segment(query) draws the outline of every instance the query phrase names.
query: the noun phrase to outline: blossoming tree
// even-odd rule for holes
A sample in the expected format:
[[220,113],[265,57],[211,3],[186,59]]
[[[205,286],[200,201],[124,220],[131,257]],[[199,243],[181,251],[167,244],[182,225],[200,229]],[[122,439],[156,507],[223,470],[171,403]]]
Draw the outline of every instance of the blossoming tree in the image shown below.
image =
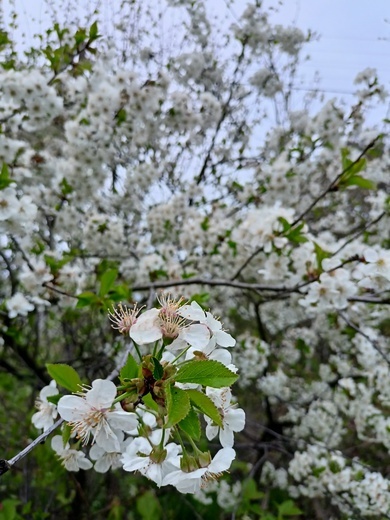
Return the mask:
[[8,490],[0,508],[12,518],[101,518],[268,518],[390,518],[390,482],[388,475],[390,380],[390,272],[388,148],[387,120],[374,127],[366,123],[367,109],[388,97],[372,68],[358,75],[354,103],[296,97],[293,88],[304,45],[312,37],[295,28],[274,25],[260,2],[250,2],[234,20],[212,19],[209,3],[198,0],[167,1],[165,5],[124,0],[106,17],[86,3],[73,12],[73,2],[65,2],[63,18],[41,34],[37,44],[21,53],[12,37],[15,21],[0,30],[1,79],[0,84],[0,277],[0,318],[1,466],[0,493]]

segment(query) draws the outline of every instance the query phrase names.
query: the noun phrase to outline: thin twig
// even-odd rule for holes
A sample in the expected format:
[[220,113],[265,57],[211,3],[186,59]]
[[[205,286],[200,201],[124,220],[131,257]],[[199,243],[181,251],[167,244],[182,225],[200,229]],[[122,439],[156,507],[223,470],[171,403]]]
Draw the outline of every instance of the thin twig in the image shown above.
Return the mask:
[[45,431],[33,441],[29,445],[8,461],[3,459],[0,460],[0,476],[5,473],[10,469],[11,469],[14,464],[23,458],[31,452],[37,445],[46,440],[49,435],[62,424],[64,420],[60,418],[49,428]]
[[349,320],[349,318],[343,314],[344,313],[338,312],[339,316],[344,320],[346,324],[360,335],[369,341],[374,348],[386,362],[390,365],[390,360],[389,358],[382,349],[379,345],[378,342],[372,339],[357,326]]
[[352,162],[345,168],[335,177],[324,191],[320,193],[306,209],[295,219],[291,225],[292,228],[301,221],[314,207],[321,200],[331,191],[336,187],[339,180],[358,163],[375,144],[382,136],[378,136],[370,142],[359,155],[356,160]]

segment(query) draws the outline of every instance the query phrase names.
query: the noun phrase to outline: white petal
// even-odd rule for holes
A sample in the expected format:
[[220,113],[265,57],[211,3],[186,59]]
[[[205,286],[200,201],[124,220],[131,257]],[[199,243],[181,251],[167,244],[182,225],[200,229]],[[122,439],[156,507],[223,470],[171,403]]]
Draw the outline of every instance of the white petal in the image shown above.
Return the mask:
[[235,432],[239,432],[243,430],[245,426],[245,414],[244,410],[240,409],[236,409],[232,408],[225,412],[224,423],[231,429]]
[[69,448],[69,444],[66,444],[66,447],[64,448],[62,436],[58,435],[57,435],[53,437],[51,441],[51,446],[54,451],[60,456],[65,450],[65,449]]
[[218,433],[219,428],[218,426],[214,426],[210,424],[207,424],[206,427],[206,436],[208,440],[213,440],[211,439],[215,438]]
[[220,362],[226,366],[227,366],[231,363],[232,359],[232,357],[229,351],[221,348],[221,349],[217,348],[207,357],[211,360],[215,360]]
[[145,457],[139,457],[129,456],[126,452],[122,457],[121,459],[123,463],[123,469],[126,471],[134,471],[139,470],[146,467],[149,463],[150,461],[149,457],[145,456]]
[[214,332],[215,339],[217,344],[223,347],[230,347],[235,346],[236,342],[236,341],[231,335],[224,331],[220,330]]
[[162,338],[162,332],[157,322],[159,310],[154,308],[144,312],[137,320],[131,328],[130,333],[130,337],[138,344],[145,344],[152,343]]
[[193,321],[201,321],[201,322],[205,320],[205,313],[202,308],[197,302],[193,301],[190,305],[185,305],[179,308],[178,310],[178,314],[184,318],[189,319]]
[[215,332],[222,329],[222,325],[220,321],[213,317],[213,315],[209,312],[206,313],[207,319],[207,324],[210,329],[214,332]]
[[40,398],[41,400],[46,402],[47,401],[47,397],[50,396],[57,395],[59,392],[57,388],[52,386],[53,385],[50,385],[43,387],[40,392]]
[[125,431],[135,429],[138,425],[138,420],[136,414],[128,412],[122,411],[115,411],[111,412],[108,412],[106,416],[109,423],[112,428]]
[[92,462],[89,460],[84,456],[77,458],[77,463],[79,468],[84,470],[88,470],[92,468],[93,466]]
[[192,346],[196,348],[201,349],[205,347],[208,343],[210,338],[210,334],[208,329],[205,325],[201,324],[194,324],[182,330],[179,336],[181,338],[188,342]]
[[230,448],[231,447],[227,447],[222,449],[217,453],[212,461],[209,466],[209,471],[212,473],[220,473],[225,471],[229,469],[233,460],[234,460],[236,454],[234,449]]
[[364,259],[368,262],[376,262],[378,258],[378,254],[377,251],[372,248],[366,248],[363,252]]
[[89,452],[89,456],[91,459],[96,461],[97,460],[101,458],[106,452],[105,450],[96,444],[94,444],[91,448]]
[[119,441],[117,437],[110,427],[106,425],[106,427],[100,429],[94,438],[96,443],[107,452],[120,452],[120,445]]
[[94,466],[95,471],[99,473],[105,473],[110,469],[111,465],[111,461],[110,457],[106,456],[104,456],[97,460]]
[[231,448],[234,444],[234,436],[233,431],[229,428],[225,427],[223,430],[221,427],[219,434],[219,439],[221,444],[223,448]]
[[92,382],[92,389],[87,392],[86,396],[86,400],[89,404],[95,408],[99,409],[110,408],[114,399],[115,399],[117,391],[115,384],[108,380],[98,379]]
[[63,419],[67,421],[72,421],[81,419],[90,412],[90,405],[86,403],[84,399],[80,397],[72,395],[67,395],[60,398],[58,405],[58,412]]

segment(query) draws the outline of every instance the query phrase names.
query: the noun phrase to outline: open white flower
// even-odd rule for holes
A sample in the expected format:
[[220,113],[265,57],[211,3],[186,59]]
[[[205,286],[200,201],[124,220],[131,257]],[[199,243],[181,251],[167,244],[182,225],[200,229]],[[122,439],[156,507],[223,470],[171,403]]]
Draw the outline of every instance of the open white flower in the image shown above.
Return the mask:
[[86,458],[85,454],[81,451],[73,449],[72,450],[67,442],[64,448],[62,436],[57,435],[52,438],[51,445],[52,448],[57,454],[62,461],[62,465],[69,471],[79,472],[79,469],[87,470],[92,468],[92,464],[90,460]]
[[223,472],[229,469],[236,455],[234,449],[228,447],[220,450],[207,466],[198,469],[190,472],[185,472],[181,470],[175,471],[167,475],[164,479],[162,484],[167,485],[171,484],[177,488],[182,493],[196,493],[202,488],[206,486],[209,481],[212,481],[220,477]]
[[235,405],[231,403],[232,394],[230,388],[215,389],[207,387],[206,393],[214,403],[220,412],[221,413],[223,426],[221,428],[213,423],[209,417],[205,416],[206,424],[206,435],[209,440],[213,439],[219,432],[219,438],[220,442],[223,447],[232,447],[234,443],[234,432],[238,432],[243,430],[245,426],[245,414],[244,410],[235,407]]
[[6,301],[6,306],[8,311],[8,315],[11,319],[17,316],[17,315],[26,316],[30,311],[34,310],[34,305],[28,301],[22,293],[16,292],[11,298]]
[[123,431],[117,431],[116,434],[120,443],[120,451],[116,452],[107,452],[102,448],[96,444],[92,446],[89,452],[89,456],[91,460],[95,461],[94,470],[99,473],[106,473],[110,468],[114,470],[122,467],[121,456],[122,458],[122,453],[126,448],[126,446],[133,440],[130,438],[124,440],[125,435]]
[[184,317],[181,312],[181,300],[175,301],[168,296],[160,297],[161,309],[153,308],[146,311],[140,316],[130,329],[130,336],[136,343],[141,345],[155,342],[163,338],[169,338],[174,340],[169,346],[170,350],[175,350],[186,347],[189,345],[199,348],[206,346],[210,338],[210,332],[205,324],[188,324],[188,318]]
[[164,478],[169,474],[180,469],[180,460],[179,453],[181,448],[174,443],[170,443],[162,450],[154,450],[148,440],[142,437],[138,437],[129,445],[122,457],[123,467],[124,471],[135,471],[137,470],[154,482],[160,487],[163,483]]
[[116,396],[116,388],[115,384],[107,380],[97,379],[92,384],[92,389],[83,392],[82,396],[68,395],[61,398],[58,404],[58,411],[62,418],[68,421],[78,438],[81,438],[84,444],[87,444],[91,436],[96,444],[102,448],[107,452],[120,452],[120,442],[114,430],[121,430],[125,431],[134,429],[138,423],[136,414],[123,411],[117,402],[113,407],[112,403]]
[[39,411],[34,414],[33,415],[31,420],[35,427],[39,429],[42,428],[44,432],[54,424],[54,420],[58,414],[56,405],[55,405],[47,400],[47,397],[55,395],[59,393],[54,380],[52,380],[49,385],[46,386],[41,389],[39,396],[36,401],[35,404]]

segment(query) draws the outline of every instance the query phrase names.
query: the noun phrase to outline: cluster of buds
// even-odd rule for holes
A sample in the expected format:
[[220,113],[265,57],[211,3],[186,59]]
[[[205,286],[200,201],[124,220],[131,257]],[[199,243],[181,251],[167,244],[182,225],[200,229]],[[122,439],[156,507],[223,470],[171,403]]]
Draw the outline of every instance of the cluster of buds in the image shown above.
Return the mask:
[[[126,471],[138,471],[159,486],[173,485],[182,493],[195,493],[209,481],[217,478],[229,468],[235,457],[234,445],[234,433],[243,430],[245,423],[245,413],[233,403],[230,387],[238,377],[228,349],[236,344],[234,338],[222,328],[221,322],[195,302],[187,305],[182,298],[176,300],[164,295],[158,299],[160,306],[143,312],[135,306],[130,308],[120,305],[109,313],[113,328],[130,338],[131,343],[127,359],[119,374],[119,385],[109,380],[96,379],[89,387],[78,384],[78,390],[71,395],[61,396],[51,383],[50,390],[43,390],[37,403],[40,411],[33,415],[33,424],[46,429],[53,423],[57,412],[64,420],[63,435],[52,438],[52,446],[67,470],[73,471],[92,468],[101,473],[121,467]],[[71,389],[77,375],[68,365],[48,365],[49,371],[59,384]],[[209,441],[219,435],[221,449],[212,457],[209,451],[200,451],[198,445],[202,435],[202,416],[206,425],[205,434]],[[68,385],[64,381],[71,375],[73,382]]]

